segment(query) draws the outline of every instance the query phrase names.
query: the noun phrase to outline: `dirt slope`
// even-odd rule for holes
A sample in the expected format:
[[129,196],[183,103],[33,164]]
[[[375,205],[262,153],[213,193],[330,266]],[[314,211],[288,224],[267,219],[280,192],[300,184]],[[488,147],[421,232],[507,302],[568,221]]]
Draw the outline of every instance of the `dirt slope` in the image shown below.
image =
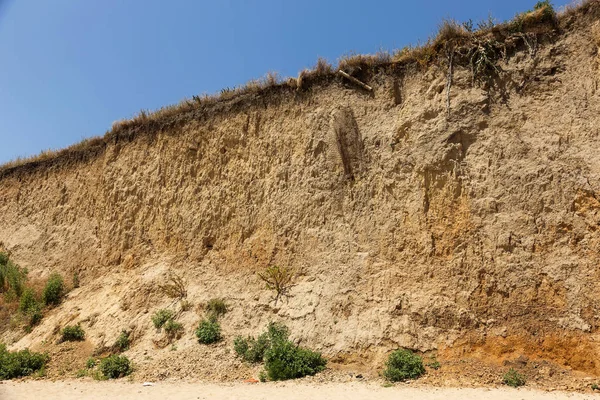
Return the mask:
[[[238,379],[254,372],[234,358],[230,342],[236,334],[256,334],[271,320],[285,321],[297,341],[321,351],[335,363],[375,371],[392,348],[405,347],[424,352],[436,351],[440,360],[479,359],[497,365],[523,357],[538,363],[544,360],[588,374],[600,375],[599,317],[600,177],[599,7],[591,7],[588,12],[563,21],[555,31],[522,38],[497,64],[500,73],[485,84],[475,82],[469,65],[453,64],[452,84],[448,86],[448,63],[397,68],[392,65],[356,75],[374,88],[372,94],[339,77],[299,92],[258,94],[243,104],[227,103],[210,115],[194,111],[145,135],[137,131],[116,138],[97,154],[77,160],[25,166],[3,174],[0,183],[0,240],[16,261],[29,269],[32,278],[43,278],[56,269],[68,276],[78,270],[82,283],[28,335],[7,334],[4,339],[17,341],[12,346],[46,349],[64,324],[81,322],[88,335],[86,346],[62,367],[52,367],[57,375],[80,368],[93,348],[112,344],[122,329],[134,330],[135,344],[127,354],[138,363],[140,377],[187,376],[218,380]],[[157,288],[170,268],[187,279],[188,299],[194,307],[178,316],[187,330],[172,352],[151,325],[150,313],[163,306],[179,310],[179,305]],[[195,308],[214,297],[225,297],[232,308],[222,321],[226,342],[211,349],[197,345],[192,332],[200,318]],[[290,297],[276,305],[255,272],[274,264],[295,267],[300,273]],[[51,348],[57,354],[76,350],[63,344]]]

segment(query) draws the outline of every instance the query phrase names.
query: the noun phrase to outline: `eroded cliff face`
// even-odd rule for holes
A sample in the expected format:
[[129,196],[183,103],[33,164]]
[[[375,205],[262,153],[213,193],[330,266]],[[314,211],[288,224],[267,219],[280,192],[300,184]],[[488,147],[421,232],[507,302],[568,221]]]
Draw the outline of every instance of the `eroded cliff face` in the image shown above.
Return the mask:
[[[44,276],[55,270],[80,273],[82,286],[16,346],[31,346],[52,336],[55,326],[82,321],[93,344],[110,343],[125,326],[135,330],[139,344],[129,352],[144,365],[143,352],[155,339],[148,312],[172,302],[155,288],[170,267],[188,279],[188,297],[195,305],[214,297],[225,297],[233,307],[222,325],[227,340],[238,334],[255,334],[271,319],[286,321],[296,338],[337,361],[364,359],[376,365],[389,350],[400,346],[425,351],[438,349],[439,357],[457,358],[469,354],[497,360],[523,355],[553,360],[579,370],[599,374],[600,128],[600,78],[596,19],[590,17],[499,62],[502,72],[488,88],[473,82],[471,69],[456,64],[448,100],[448,65],[431,66],[423,70],[381,71],[369,79],[373,95],[341,79],[311,90],[266,101],[258,97],[253,105],[195,118],[156,133],[110,144],[103,153],[87,161],[9,174],[0,181],[0,240],[18,263],[29,268],[31,276]],[[295,267],[300,273],[289,297],[275,306],[256,273],[273,264]],[[187,330],[181,346],[195,347],[192,330],[197,316],[182,316]]]

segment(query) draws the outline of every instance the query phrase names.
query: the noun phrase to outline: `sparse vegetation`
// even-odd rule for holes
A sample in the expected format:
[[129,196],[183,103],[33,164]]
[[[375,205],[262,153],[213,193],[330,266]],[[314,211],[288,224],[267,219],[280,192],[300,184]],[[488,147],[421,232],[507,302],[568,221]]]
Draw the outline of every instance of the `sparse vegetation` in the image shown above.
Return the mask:
[[258,274],[261,280],[265,282],[267,289],[277,292],[274,298],[275,306],[281,297],[287,296],[289,295],[289,291],[294,285],[294,281],[296,274],[292,268],[275,266],[268,266],[264,272]]
[[31,352],[27,349],[16,352],[9,352],[4,344],[0,344],[0,380],[12,379],[31,375],[37,372],[42,371],[49,360],[49,356],[46,354]]
[[204,344],[211,344],[217,342],[221,340],[221,330],[220,325],[216,319],[203,319],[199,324],[199,325],[195,332],[199,343]]
[[90,357],[86,362],[86,368],[88,369],[92,369],[98,364],[96,359],[92,357]]
[[154,326],[157,330],[163,327],[168,321],[173,319],[174,315],[173,311],[166,309],[160,309],[153,314],[151,318]]
[[122,355],[111,355],[101,360],[99,368],[102,374],[105,378],[112,379],[116,379],[130,375],[133,371],[133,369],[130,360],[126,356]]
[[42,317],[42,306],[36,297],[34,290],[31,288],[25,288],[21,296],[19,304],[19,310],[27,319],[27,327],[31,328],[36,325],[41,321]]
[[57,273],[52,273],[49,278],[44,288],[42,297],[44,304],[48,305],[55,306],[59,305],[63,298],[65,293],[64,281],[61,275]]
[[167,273],[165,280],[166,282],[162,284],[159,284],[159,288],[163,293],[172,298],[182,299],[187,297],[187,284],[183,277],[171,270],[170,269]]
[[241,336],[236,337],[234,340],[234,350],[238,356],[248,363],[258,363],[263,361],[264,354],[270,344],[270,341],[268,333],[263,333],[256,338],[250,337],[245,338]]
[[595,391],[599,391],[600,390],[600,386],[596,383],[594,383],[591,385],[591,389]]
[[267,332],[259,335],[257,339],[250,337],[246,338],[239,336],[234,340],[234,350],[238,356],[247,362],[254,363],[265,362],[265,371],[262,375],[261,382],[267,379],[274,380],[282,380],[293,379],[315,374],[323,370],[326,365],[326,361],[320,354],[293,344],[289,339],[289,330],[284,324],[270,323],[267,328]]
[[27,270],[13,263],[5,253],[0,253],[0,293],[4,293],[5,297],[8,301],[14,300],[18,300],[21,296],[24,289],[27,278]]
[[69,326],[66,326],[62,329],[61,334],[61,342],[72,341],[83,341],[85,338],[85,333],[83,329],[82,329],[80,325],[73,325]]
[[228,310],[228,307],[224,300],[219,298],[215,298],[208,301],[206,305],[205,310],[208,315],[212,315],[216,318],[223,316]]
[[166,334],[169,339],[169,340],[178,339],[180,338],[183,332],[183,326],[182,324],[171,319],[165,323],[164,328]]
[[392,382],[403,381],[410,379],[416,379],[425,373],[425,369],[423,365],[422,358],[411,351],[407,349],[398,349],[390,354],[383,374],[385,378]]
[[504,384],[513,387],[519,387],[525,385],[526,381],[523,375],[519,373],[519,372],[512,368],[504,374],[502,380]]
[[130,340],[129,336],[130,336],[129,332],[122,330],[115,342],[114,346],[113,346],[117,351],[122,352],[128,350],[130,346]]

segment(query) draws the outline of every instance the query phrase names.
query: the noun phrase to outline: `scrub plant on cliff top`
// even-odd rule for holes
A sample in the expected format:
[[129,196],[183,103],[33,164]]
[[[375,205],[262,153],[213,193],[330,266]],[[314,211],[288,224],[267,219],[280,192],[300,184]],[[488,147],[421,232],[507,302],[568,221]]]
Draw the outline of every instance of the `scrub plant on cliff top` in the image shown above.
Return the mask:
[[383,374],[385,378],[392,382],[404,381],[410,379],[416,379],[425,373],[425,369],[423,365],[422,358],[407,349],[399,349],[390,354]]

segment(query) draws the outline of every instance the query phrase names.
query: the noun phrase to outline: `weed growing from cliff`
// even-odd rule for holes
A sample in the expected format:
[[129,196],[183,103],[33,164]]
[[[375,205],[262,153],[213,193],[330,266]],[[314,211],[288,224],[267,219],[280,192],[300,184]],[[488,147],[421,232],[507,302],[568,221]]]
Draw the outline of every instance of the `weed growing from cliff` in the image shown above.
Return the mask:
[[169,341],[180,338],[183,332],[183,325],[180,323],[173,320],[170,320],[165,323],[164,327],[165,333],[166,334]]
[[55,306],[59,305],[63,298],[65,294],[65,290],[64,281],[61,275],[57,273],[52,273],[49,278],[44,288],[42,296],[44,304],[49,305]]
[[385,378],[392,382],[403,381],[410,379],[416,379],[425,373],[425,369],[421,357],[406,349],[399,349],[390,354],[383,374]]
[[250,337],[245,338],[241,336],[236,337],[234,340],[234,350],[238,356],[248,363],[258,363],[263,361],[264,353],[270,345],[270,340],[267,333],[263,333],[256,338]]
[[508,372],[504,374],[502,379],[504,384],[513,387],[519,387],[525,385],[526,381],[523,375],[519,373],[519,372],[512,368],[511,367]]
[[182,299],[187,297],[187,283],[184,278],[173,271],[169,270],[166,277],[166,282],[163,284],[159,284],[159,288],[163,293],[172,298]]
[[163,327],[168,321],[173,319],[174,315],[173,311],[166,309],[160,309],[153,314],[151,318],[154,326],[157,330]]
[[215,298],[208,301],[206,305],[205,309],[208,315],[212,315],[217,318],[222,316],[228,311],[228,307],[224,300],[219,298]]
[[22,314],[26,316],[28,320],[28,327],[32,327],[36,325],[41,321],[42,317],[42,306],[36,298],[34,290],[31,288],[25,288],[19,302],[19,310]]
[[130,360],[126,356],[120,355],[112,355],[103,359],[100,363],[99,369],[104,377],[110,379],[116,379],[130,375],[133,371],[133,369]]
[[0,293],[4,293],[7,300],[14,301],[19,299],[24,289],[25,283],[27,279],[27,270],[13,263],[6,254],[1,253],[0,258]]
[[130,336],[129,332],[122,330],[122,331],[115,342],[113,346],[117,351],[122,352],[128,350],[130,346],[130,340],[129,336]]
[[294,269],[288,267],[270,266],[263,272],[258,274],[259,278],[266,283],[267,289],[277,292],[274,298],[275,306],[280,298],[289,295],[289,290],[294,286],[294,282],[296,275],[296,273]]
[[72,326],[65,326],[61,332],[61,342],[72,341],[83,341],[85,338],[85,333],[83,329],[82,329],[80,325],[74,325]]
[[202,344],[210,344],[218,342],[222,339],[220,325],[216,319],[212,318],[208,319],[204,319],[200,322],[198,327],[195,332],[196,337],[198,338],[198,342]]

